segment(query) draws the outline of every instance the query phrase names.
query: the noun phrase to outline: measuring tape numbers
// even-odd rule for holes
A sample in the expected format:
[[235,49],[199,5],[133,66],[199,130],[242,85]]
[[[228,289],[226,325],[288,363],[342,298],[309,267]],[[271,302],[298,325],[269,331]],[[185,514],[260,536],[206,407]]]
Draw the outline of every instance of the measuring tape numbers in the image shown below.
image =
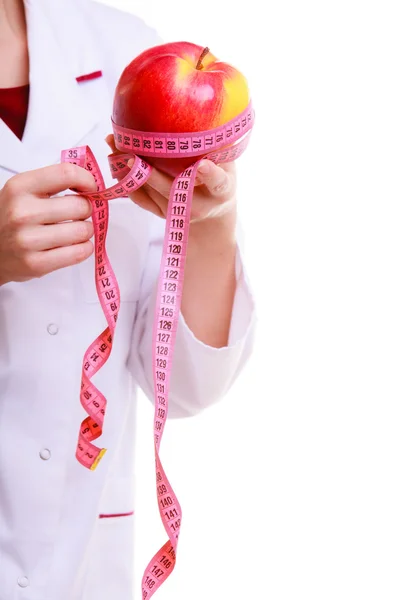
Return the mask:
[[[143,160],[143,156],[171,158],[193,157],[193,164],[174,179],[170,192],[153,327],[152,362],[155,407],[153,432],[156,464],[156,481],[159,512],[169,539],[148,564],[142,579],[142,600],[148,600],[172,572],[176,562],[176,552],[182,517],[181,507],[163,468],[159,454],[160,445],[168,413],[168,402],[171,370],[182,296],[192,200],[197,169],[201,159],[206,158],[218,164],[231,162],[239,157],[247,147],[254,120],[254,114],[251,104],[241,114],[226,124],[210,131],[191,133],[167,133],[141,132],[121,127],[112,122],[116,147],[122,153],[109,156],[109,165],[113,177],[119,179],[118,183],[106,189],[100,169],[88,145],[62,151],[61,161],[74,163],[91,172],[97,183],[98,192],[83,194],[93,205],[92,219],[94,230],[95,264],[95,280],[97,293],[108,325],[86,351],[83,358],[80,400],[87,416],[81,424],[75,456],[82,465],[91,470],[97,467],[106,450],[92,443],[101,436],[107,403],[106,399],[90,380],[109,358],[120,306],[120,295],[117,281],[106,252],[106,241],[109,215],[108,202],[113,199],[126,196],[138,189],[149,179],[153,167]],[[133,158],[134,162],[130,169],[126,164]]]

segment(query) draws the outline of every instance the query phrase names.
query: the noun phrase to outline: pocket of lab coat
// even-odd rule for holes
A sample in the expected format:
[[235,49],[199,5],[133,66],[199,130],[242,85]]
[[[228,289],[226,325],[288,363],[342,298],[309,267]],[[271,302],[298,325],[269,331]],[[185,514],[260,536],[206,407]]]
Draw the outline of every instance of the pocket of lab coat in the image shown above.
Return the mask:
[[91,545],[90,560],[88,566],[83,596],[82,600],[108,600],[112,599],[125,600],[133,600],[133,560],[134,526],[133,515],[128,516],[99,519],[96,525]]
[[113,476],[107,482],[100,501],[98,518],[90,545],[89,556],[84,591],[82,600],[108,600],[112,599],[125,600],[132,600],[133,588],[133,567],[134,521],[132,513],[134,507],[133,476]]

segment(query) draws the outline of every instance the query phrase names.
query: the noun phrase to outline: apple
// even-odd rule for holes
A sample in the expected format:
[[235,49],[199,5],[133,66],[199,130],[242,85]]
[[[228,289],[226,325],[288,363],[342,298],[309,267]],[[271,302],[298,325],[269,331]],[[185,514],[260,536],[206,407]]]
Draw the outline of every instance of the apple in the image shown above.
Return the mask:
[[[250,102],[250,95],[247,81],[243,74],[229,64],[218,60],[208,49],[189,42],[175,42],[155,46],[139,54],[124,70],[118,82],[115,92],[113,106],[113,120],[119,126],[142,131],[166,133],[184,133],[210,130],[226,123],[244,111]],[[161,158],[145,156],[144,159],[158,169],[174,177],[196,161],[196,158]]]

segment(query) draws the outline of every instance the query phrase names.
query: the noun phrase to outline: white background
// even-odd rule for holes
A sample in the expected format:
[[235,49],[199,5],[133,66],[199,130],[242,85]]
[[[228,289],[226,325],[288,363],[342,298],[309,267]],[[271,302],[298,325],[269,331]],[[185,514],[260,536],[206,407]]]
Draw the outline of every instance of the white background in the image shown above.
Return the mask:
[[[340,0],[332,2],[318,0],[232,1],[203,0],[199,2],[112,0],[107,3],[135,12],[157,29],[166,41],[188,40],[211,48],[213,53],[244,71],[249,81],[258,118],[249,149],[239,162],[240,212],[246,235],[246,259],[260,313],[256,354],[235,387],[221,403],[195,419],[169,423],[162,444],[162,460],[183,506],[184,517],[176,571],[156,595],[161,600],[299,600],[397,600],[400,596],[399,376],[400,352],[399,223],[400,96],[399,91],[399,19],[396,2]],[[137,556],[135,565],[138,595],[143,567],[166,538],[160,524],[156,506],[151,433],[152,413],[148,402],[143,401],[139,419],[138,503],[136,507]]]

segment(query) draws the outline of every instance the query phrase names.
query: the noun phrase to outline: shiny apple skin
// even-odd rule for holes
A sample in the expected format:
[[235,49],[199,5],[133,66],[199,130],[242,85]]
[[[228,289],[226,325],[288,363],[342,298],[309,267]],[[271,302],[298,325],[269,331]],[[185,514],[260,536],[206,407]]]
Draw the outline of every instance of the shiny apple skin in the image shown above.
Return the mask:
[[[155,46],[138,55],[124,70],[118,82],[114,97],[113,110],[113,121],[120,126],[141,131],[164,133],[182,133],[206,131],[217,127],[229,121],[245,110],[251,100],[247,80],[237,69],[227,63],[221,62],[210,51],[205,55],[200,66],[198,62],[205,48],[188,42],[175,42]],[[174,177],[196,161],[196,158],[160,158],[145,156],[145,160],[160,170]]]

